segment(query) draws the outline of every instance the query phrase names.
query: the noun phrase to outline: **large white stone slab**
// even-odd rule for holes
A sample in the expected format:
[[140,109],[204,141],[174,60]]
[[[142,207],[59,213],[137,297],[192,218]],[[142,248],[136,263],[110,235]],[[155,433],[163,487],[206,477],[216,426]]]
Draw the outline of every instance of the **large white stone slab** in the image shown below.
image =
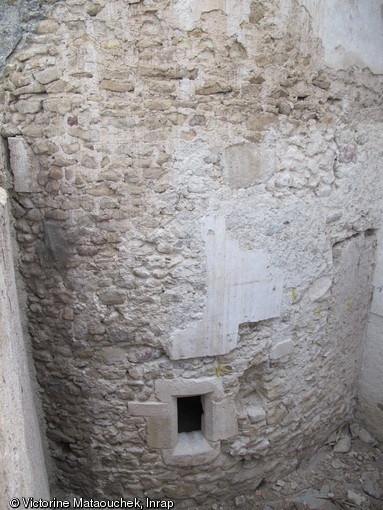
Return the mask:
[[32,150],[25,140],[21,136],[8,138],[9,149],[10,153],[10,162],[11,168],[14,178],[14,188],[16,192],[30,192],[39,191],[39,186],[37,181],[37,177],[39,170],[38,162]]
[[238,328],[240,323],[253,322],[279,316],[280,312],[283,281],[283,276],[277,269],[271,270],[268,266],[267,256],[260,250],[254,251],[242,250],[237,240],[231,238],[226,230],[224,219],[219,217],[208,217],[204,223],[203,228],[203,235],[206,245],[208,280],[207,303],[202,320],[188,326],[184,329],[175,331],[170,339],[169,356],[173,359],[179,359],[226,354],[237,346]]

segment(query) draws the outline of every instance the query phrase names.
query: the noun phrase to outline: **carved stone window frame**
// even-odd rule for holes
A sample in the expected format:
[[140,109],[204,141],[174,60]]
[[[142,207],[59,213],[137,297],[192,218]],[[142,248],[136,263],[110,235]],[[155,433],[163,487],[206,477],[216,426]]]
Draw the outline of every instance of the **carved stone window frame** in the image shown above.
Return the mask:
[[[220,441],[238,434],[237,418],[233,400],[224,394],[221,378],[211,378],[189,379],[178,378],[171,380],[158,380],[155,384],[155,391],[158,402],[131,402],[127,405],[132,415],[145,417],[147,421],[147,442],[149,447],[160,449],[165,463],[176,465],[198,465],[212,460],[220,454]],[[196,431],[185,433],[178,433],[177,406],[177,398],[200,395],[204,411],[202,416],[201,431]]]

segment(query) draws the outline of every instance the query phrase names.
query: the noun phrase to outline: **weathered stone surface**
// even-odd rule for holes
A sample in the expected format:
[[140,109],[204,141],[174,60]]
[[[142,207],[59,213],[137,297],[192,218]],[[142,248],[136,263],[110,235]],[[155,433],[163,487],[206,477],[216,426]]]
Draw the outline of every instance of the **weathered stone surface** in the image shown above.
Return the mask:
[[207,84],[206,84],[202,87],[196,89],[196,94],[201,95],[207,95],[228,93],[232,91],[232,87],[229,85],[224,85],[217,83],[209,83]]
[[[381,104],[382,77],[359,65],[366,55],[344,71],[329,68],[307,0],[303,2],[219,0],[173,1],[75,0],[44,5],[44,23],[27,25],[31,36],[21,41],[7,61],[0,92],[3,136],[22,139],[27,159],[12,180],[12,141],[10,169],[5,140],[0,179],[12,188],[15,234],[20,250],[19,265],[28,298],[28,321],[46,418],[51,434],[48,440],[61,486],[101,500],[127,494],[178,497],[177,508],[207,507],[252,493],[257,482],[280,479],[349,418],[355,399],[365,337],[367,341],[359,403],[368,402],[359,414],[380,433],[383,408],[379,367],[382,306],[380,272],[372,283],[376,241],[382,220],[382,186],[379,178],[382,141]],[[200,394],[205,416],[201,430],[193,431],[194,441],[178,437],[176,399]],[[131,414],[127,402],[172,407],[166,418]],[[340,27],[356,22],[354,7],[350,9]],[[374,285],[374,294],[366,338],[364,332]],[[374,385],[364,376],[373,367]],[[360,7],[359,21],[371,7]]]

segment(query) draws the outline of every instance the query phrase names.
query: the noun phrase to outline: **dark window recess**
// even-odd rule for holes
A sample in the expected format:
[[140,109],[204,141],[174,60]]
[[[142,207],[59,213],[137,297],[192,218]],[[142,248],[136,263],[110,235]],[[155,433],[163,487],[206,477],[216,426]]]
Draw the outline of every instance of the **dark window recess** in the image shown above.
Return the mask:
[[178,426],[178,433],[196,431],[201,430],[201,417],[203,413],[203,409],[200,395],[196,396],[186,397],[177,398]]

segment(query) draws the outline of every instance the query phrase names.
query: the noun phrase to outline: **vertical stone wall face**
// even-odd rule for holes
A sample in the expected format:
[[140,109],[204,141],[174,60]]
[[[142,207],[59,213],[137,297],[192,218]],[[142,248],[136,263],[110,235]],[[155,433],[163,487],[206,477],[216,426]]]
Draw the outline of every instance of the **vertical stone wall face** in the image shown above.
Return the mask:
[[[49,15],[8,62],[3,77],[2,136],[7,139],[13,176],[13,214],[21,252],[19,264],[28,289],[29,325],[47,425],[47,433],[60,484],[67,489],[91,497],[144,496],[179,499],[178,509],[232,497],[293,468],[352,413],[362,353],[362,337],[371,299],[376,229],[381,227],[381,101],[382,77],[366,69],[330,70],[323,63],[321,42],[314,37],[308,12],[296,2],[265,1],[69,0],[54,4]],[[174,399],[188,391],[187,379],[204,398],[206,420],[222,420],[230,413],[230,426],[204,424],[212,453],[184,466],[165,439],[174,433]]]
[[28,349],[23,335],[16,290],[9,212],[9,206],[5,190],[0,187],[0,347],[0,376],[1,380],[0,395],[1,414],[0,419],[0,492],[3,506],[7,506],[8,501],[14,498],[29,497],[49,499],[49,491],[39,426],[35,403],[35,395],[28,365]]

